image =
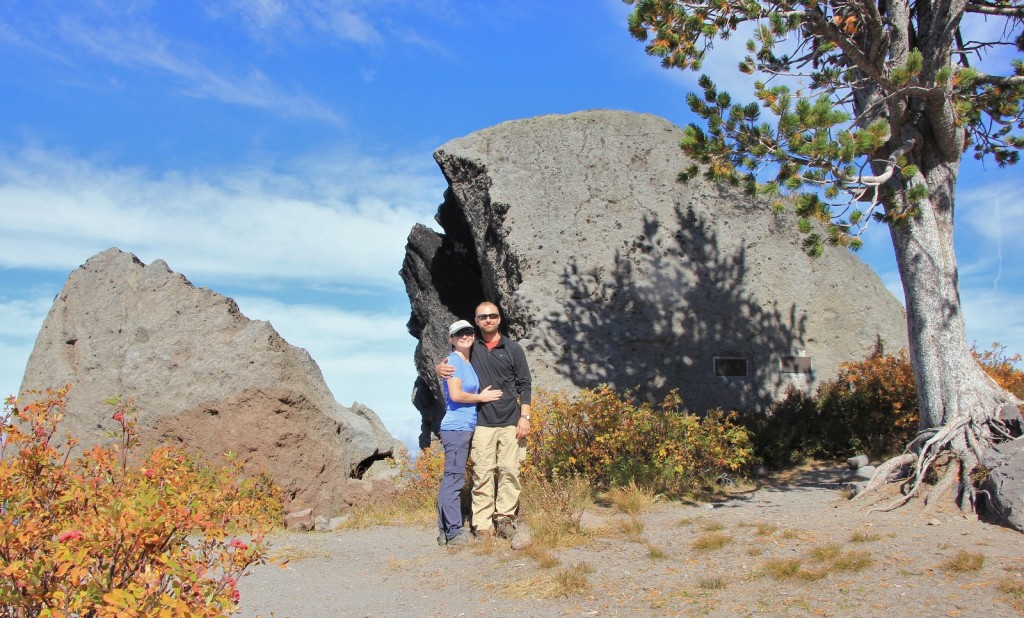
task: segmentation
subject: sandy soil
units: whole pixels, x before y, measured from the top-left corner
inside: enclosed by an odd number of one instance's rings
[[[891,513],[867,513],[861,502],[849,503],[837,488],[838,468],[804,472],[787,482],[705,505],[658,503],[640,517],[643,529],[639,536],[628,534],[629,517],[602,507],[587,512],[585,520],[594,533],[583,546],[553,551],[558,564],[544,566],[524,551],[512,551],[506,541],[485,540],[463,548],[438,548],[433,528],[383,527],[327,533],[279,533],[271,538],[272,562],[256,568],[240,585],[243,617],[410,616],[868,616],[1021,616],[1024,599],[1024,534],[969,518],[946,506],[925,512],[918,501]],[[985,561],[979,570],[949,570],[948,561],[960,552],[983,555]],[[844,570],[825,557],[830,548],[849,558],[869,558],[872,565],[858,571]],[[800,561],[804,576],[781,578],[767,573],[793,559]],[[728,537],[721,549],[699,550],[693,545],[716,534]],[[571,592],[551,597],[560,583]]]

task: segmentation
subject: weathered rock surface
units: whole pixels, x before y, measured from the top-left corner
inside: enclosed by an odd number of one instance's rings
[[[989,475],[983,487],[988,493],[987,506],[995,517],[1006,523],[1017,531],[1024,532],[1024,438],[1017,438],[994,446],[984,452],[980,464],[989,470]]]
[[[840,362],[864,358],[881,339],[892,352],[907,343],[904,308],[865,264],[847,250],[828,248],[816,261],[803,254],[795,221],[745,197],[740,190],[697,178],[683,185],[675,178],[690,162],[679,149],[682,130],[659,117],[622,112],[592,111],[508,122],[447,143],[434,156],[450,185],[436,216],[444,234],[417,224],[409,235],[402,275],[412,304],[409,332],[420,340],[415,356],[419,377],[414,399],[428,429],[442,408],[433,366],[449,349],[446,326],[459,317],[471,319],[475,305],[485,299],[499,303],[507,332],[524,343],[536,385],[550,390],[573,389],[607,383],[619,389],[638,388],[640,396],[658,398],[676,387],[694,412],[714,408],[757,409],[776,399],[791,384],[808,389],[834,375]]]
[[[372,409],[357,403],[349,410],[334,399],[317,365],[305,350],[289,345],[268,322],[246,319],[233,300],[204,288],[195,288],[186,278],[171,271],[161,259],[146,265],[133,255],[113,248],[97,255],[72,272],[44,322],[26,370],[20,392],[72,384],[65,427],[78,437],[83,448],[111,440],[106,434],[115,428],[111,408],[102,402],[113,395],[135,398],[143,447],[169,443],[195,451],[218,464],[226,451],[235,452],[248,471],[267,471],[284,490],[290,511],[306,507],[327,515],[346,510],[349,494],[365,501],[362,472],[404,447],[390,435]],[[355,493],[347,486],[354,482],[361,486]]]

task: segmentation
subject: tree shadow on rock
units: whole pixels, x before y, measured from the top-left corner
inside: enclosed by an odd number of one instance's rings
[[[546,336],[538,343],[558,359],[555,369],[578,387],[593,387],[603,382],[619,390],[636,388],[641,399],[660,400],[671,389],[678,388],[688,408],[696,413],[715,408],[750,410],[767,406],[787,382],[779,370],[779,359],[803,347],[807,320],[794,303],[783,313],[775,303],[763,304],[746,289],[746,249],[742,246],[733,254],[723,252],[716,235],[702,215],[676,207],[676,229],[668,229],[653,216],[644,216],[643,234],[619,249],[609,273],[603,266],[583,271],[571,262],[561,278],[568,295],[563,310],[544,317]],[[721,373],[742,373],[746,375],[725,376]]]

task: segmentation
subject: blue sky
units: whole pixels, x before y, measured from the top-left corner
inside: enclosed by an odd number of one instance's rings
[[[362,402],[375,410],[395,436],[413,445],[419,416],[410,403],[415,340],[404,329],[410,310],[399,275],[407,233],[415,222],[430,224],[446,185],[430,154],[444,142],[507,120],[599,108],[654,113],[682,125],[692,120],[684,102],[698,75],[662,70],[625,31],[629,7],[618,0],[457,0],[180,0],[172,3],[141,0],[11,1],[0,4],[0,226],[0,392],[15,393],[45,314],[70,272],[93,255],[115,245],[148,263],[159,258],[195,283],[235,298],[248,318],[269,320],[288,341],[310,351],[340,403]],[[995,340],[1024,353],[1024,205],[1021,168],[1000,169],[965,163],[958,188],[957,247],[969,337],[986,347]],[[899,286],[886,229],[872,231],[861,256],[897,294]],[[736,51],[728,49],[705,68],[739,100],[750,100],[734,70]],[[998,25],[978,22],[970,26],[979,32]]]

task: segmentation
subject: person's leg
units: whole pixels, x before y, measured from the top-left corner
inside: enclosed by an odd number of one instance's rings
[[[520,445],[516,437],[516,426],[500,428],[499,436],[496,442],[497,474],[497,487],[494,518],[515,518],[521,491],[521,486],[519,476],[519,466],[521,458]]]
[[[492,516],[494,512],[495,498],[495,485],[494,481],[496,466],[496,457],[495,448],[498,428],[477,426],[475,430],[472,441],[471,455],[473,463],[472,516],[472,525],[478,533],[486,532],[492,529]]]
[[[446,540],[450,540],[459,534],[462,528],[462,518],[460,496],[462,488],[465,483],[465,473],[470,443],[473,433],[469,431],[441,431],[441,438],[445,453],[445,466],[438,498],[439,529],[444,532]]]

